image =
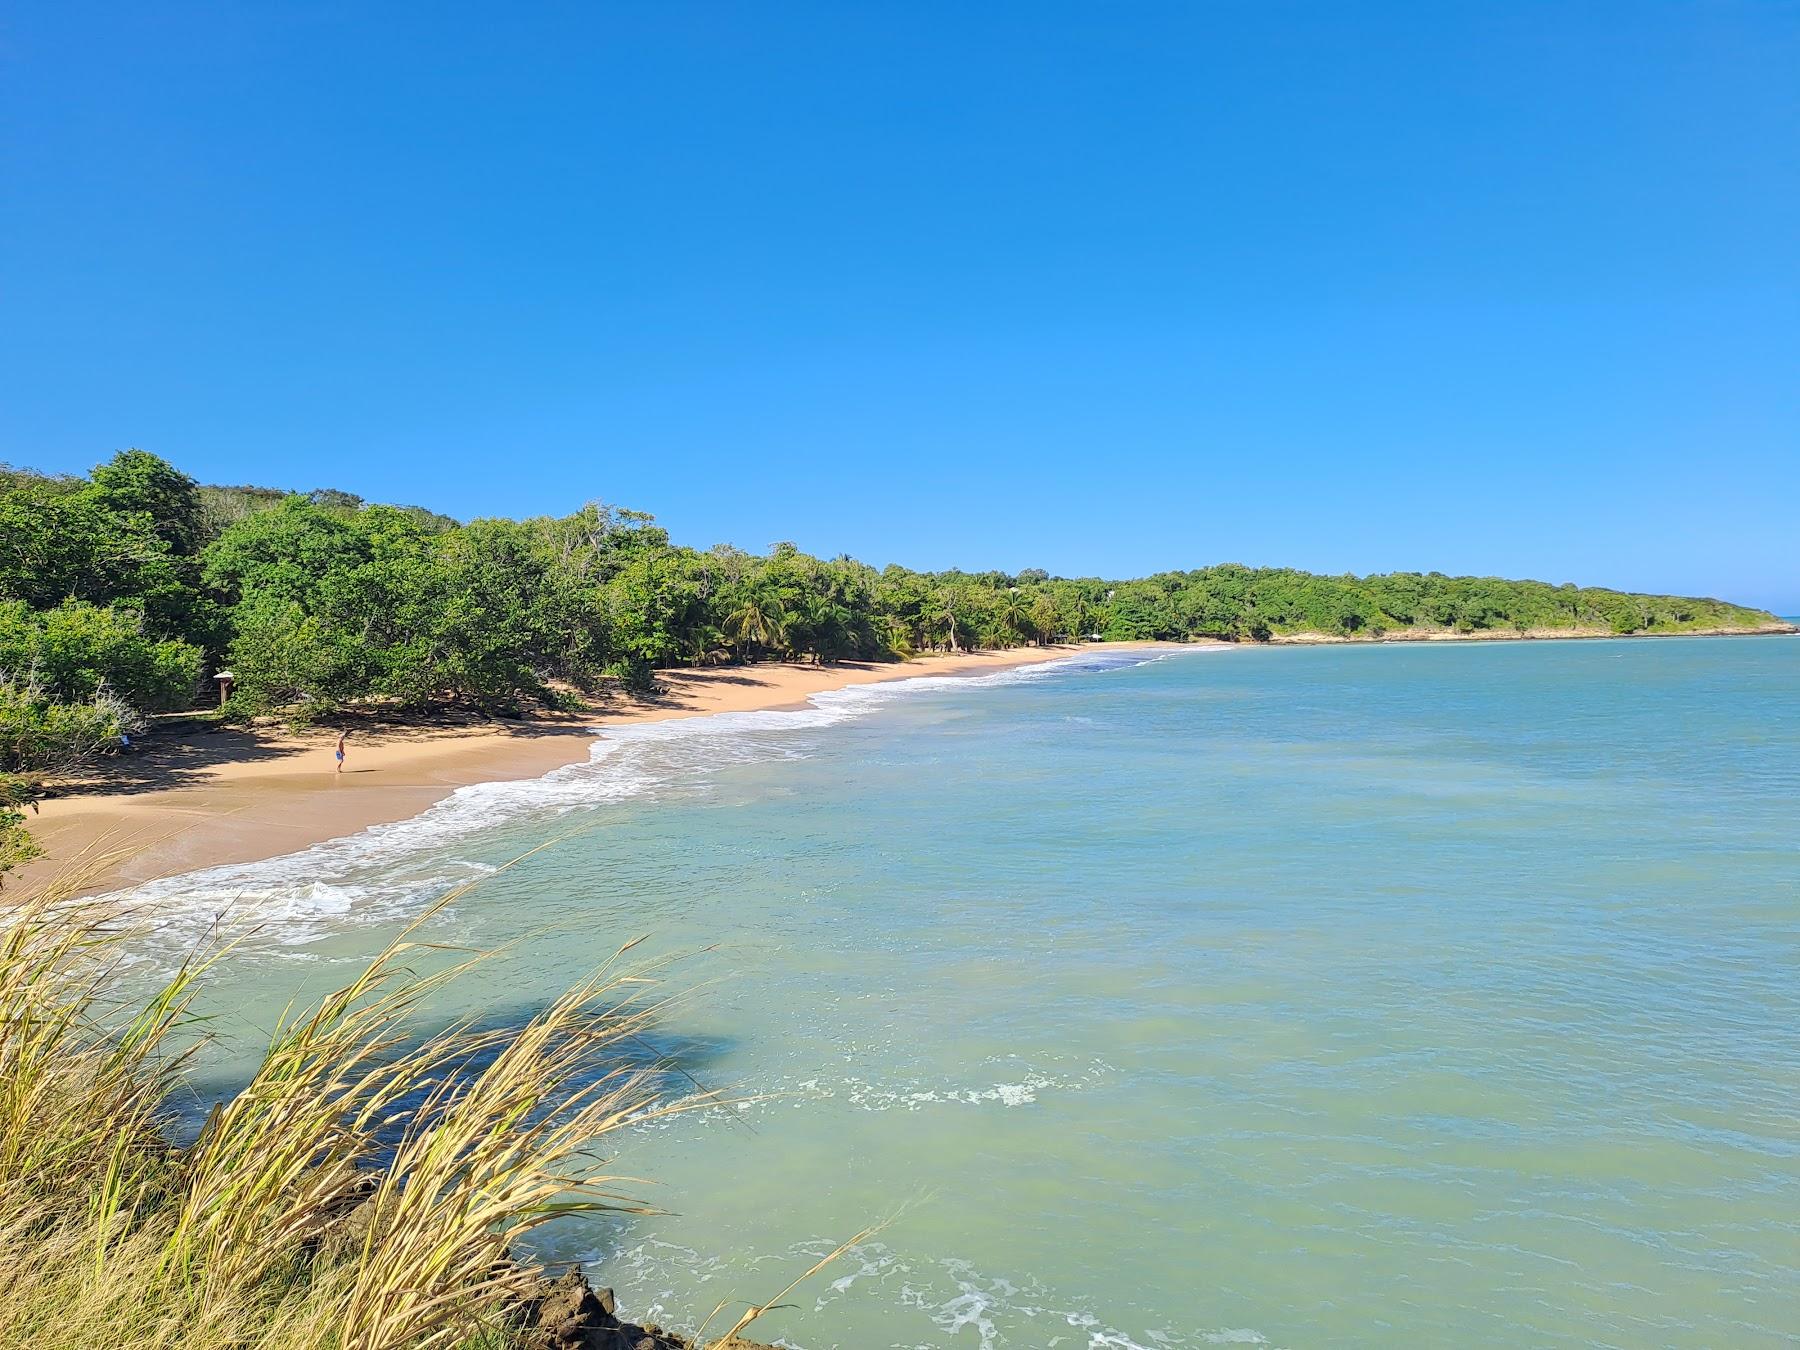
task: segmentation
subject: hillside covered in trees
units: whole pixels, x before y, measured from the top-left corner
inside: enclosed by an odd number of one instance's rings
[[[1100,638],[1259,641],[1303,632],[1358,639],[1411,631],[1670,633],[1768,625],[1772,615],[1714,600],[1644,595],[1537,582],[1400,573],[1359,578],[1225,564],[1125,581],[1007,573],[921,572],[811,556],[786,543],[755,555],[724,544],[705,551],[675,545],[649,515],[593,503],[566,517],[458,522],[420,508],[368,504],[349,493],[200,485],[154,455],[129,449],[80,479],[0,467],[0,870],[30,853],[19,815],[41,774],[62,772],[117,744],[153,712],[182,709],[211,694],[213,673],[228,667],[236,677],[231,709],[314,719],[355,703],[408,709],[453,702],[496,713],[568,701],[612,678],[644,688],[659,667],[764,660],[889,660],[920,652]]]

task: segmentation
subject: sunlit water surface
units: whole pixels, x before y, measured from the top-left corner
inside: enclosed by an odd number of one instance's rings
[[[532,784],[471,789],[417,820],[257,867],[224,869],[163,887],[173,951],[230,897],[229,926],[262,925],[220,976],[214,1031],[243,1051],[297,992],[318,992],[431,895],[565,831],[573,837],[484,882],[430,931],[437,939],[521,949],[466,989],[467,1004],[504,1018],[538,1007],[632,935],[661,953],[713,948],[676,964],[664,1046],[699,1083],[763,1100],[632,1130],[617,1160],[669,1214],[558,1229],[554,1252],[592,1261],[629,1310],[690,1328],[722,1299],[766,1299],[842,1237],[897,1214],[877,1239],[803,1286],[760,1330],[804,1347],[1675,1346],[1790,1344],[1800,1325],[1800,850],[1800,640],[1775,639],[1187,651],[1156,661],[1102,655],[985,680],[912,682],[830,696],[809,712],[723,717],[630,730],[599,744],[594,762]],[[227,1085],[243,1064],[222,1051],[211,1082]]]

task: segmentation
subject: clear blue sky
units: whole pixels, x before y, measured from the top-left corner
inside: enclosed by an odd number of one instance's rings
[[[559,512],[596,497],[656,512],[683,543],[777,541],[875,561],[1120,575],[1227,560],[1338,570],[1439,569],[1718,594],[1800,612],[1800,4],[1719,0],[1605,3],[1052,3],[211,4],[14,0],[0,33],[5,132],[0,172],[0,459],[77,471],[130,444],[157,451],[204,480],[343,489],[466,515]]]

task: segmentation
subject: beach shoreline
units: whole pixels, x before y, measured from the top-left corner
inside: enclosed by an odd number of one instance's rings
[[[803,710],[815,694],[858,685],[935,676],[977,676],[1094,652],[1184,648],[1192,643],[1142,641],[1058,645],[920,657],[901,662],[850,662],[833,665],[766,663],[657,671],[658,693],[647,696],[618,695],[583,712],[518,720],[414,724],[372,722],[351,735],[344,774],[333,771],[336,727],[297,732],[245,730],[191,720],[151,733],[138,753],[109,761],[81,782],[56,784],[27,824],[45,854],[8,877],[0,904],[52,883],[84,894],[117,889],[215,866],[257,862],[416,816],[466,786],[533,779],[586,759],[608,726],[735,712]],[[1595,630],[1395,630],[1374,636],[1290,632],[1244,646],[1379,645],[1794,634],[1793,625],[1765,627],[1627,634]]]
[[[658,671],[659,693],[642,697],[622,696],[582,714],[505,723],[424,726],[376,725],[352,732],[342,775],[335,772],[332,753],[337,727],[295,732],[247,731],[188,721],[151,735],[138,753],[111,761],[82,782],[59,784],[27,824],[45,854],[10,877],[0,899],[15,899],[51,883],[85,894],[111,890],[211,867],[261,861],[417,815],[465,786],[532,779],[588,759],[592,745],[611,726],[735,712],[801,709],[818,693],[865,684],[938,676],[979,676],[1089,653],[1180,646],[1137,642],[1049,646],[919,657],[905,662],[822,665],[771,663]]]

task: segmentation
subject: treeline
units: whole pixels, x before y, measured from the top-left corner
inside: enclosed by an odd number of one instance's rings
[[[1396,630],[1665,632],[1766,623],[1770,615],[1714,601],[1434,574],[1337,577],[1226,565],[1123,582],[1054,578],[1043,572],[927,573],[810,556],[785,543],[760,556],[723,545],[704,552],[674,545],[650,515],[594,504],[566,517],[460,523],[420,508],[373,505],[344,492],[284,493],[265,488],[202,486],[153,455],[130,449],[81,479],[0,468],[0,775],[0,807],[15,828],[0,831],[0,870],[30,847],[16,826],[36,774],[65,771],[128,737],[150,712],[184,708],[209,695],[216,672],[235,675],[232,710],[311,719],[355,703],[406,709],[453,702],[496,713],[575,698],[611,677],[644,687],[659,667],[765,660],[888,660],[916,653],[1098,638],[1261,640],[1296,632],[1368,637]]]
[[[1106,636],[1182,640],[1198,637],[1262,641],[1294,634],[1373,638],[1398,633],[1515,633],[1564,631],[1624,635],[1754,627],[1776,621],[1772,614],[1710,599],[1651,595],[1539,582],[1412,573],[1328,577],[1294,570],[1220,565],[1192,571],[1161,574],[1109,588],[1105,612]]]

